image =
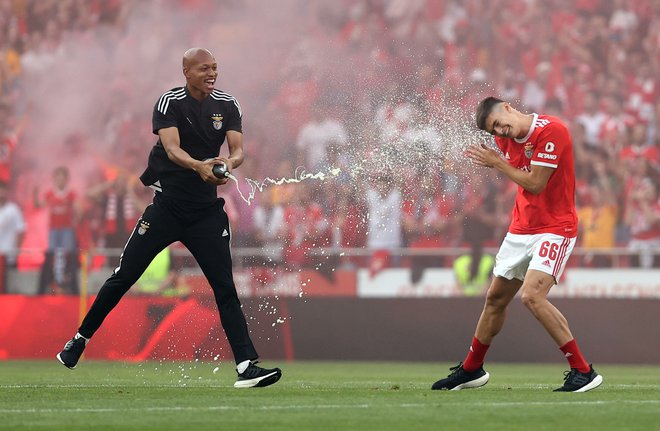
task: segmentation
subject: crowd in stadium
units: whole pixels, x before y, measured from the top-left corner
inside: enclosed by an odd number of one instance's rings
[[[497,245],[506,230],[515,190],[510,182],[485,169],[463,172],[455,166],[463,163],[453,147],[461,129],[450,127],[457,111],[472,128],[472,112],[481,98],[492,94],[509,101],[523,111],[557,115],[570,126],[576,159],[577,199],[581,227],[578,246],[595,252],[582,254],[580,264],[587,266],[629,265],[649,268],[660,265],[660,222],[660,87],[660,3],[652,0],[495,0],[487,2],[476,0],[344,0],[333,2],[298,2],[305,21],[295,45],[272,66],[270,99],[251,104],[257,96],[236,94],[243,106],[247,161],[236,178],[291,177],[300,165],[309,173],[341,168],[338,178],[267,187],[248,206],[230,183],[222,189],[236,232],[234,246],[260,247],[267,262],[284,262],[288,267],[318,266],[320,260],[308,250],[325,247],[370,249],[371,265],[386,264],[393,249],[418,248],[483,247]],[[17,179],[30,169],[32,155],[28,129],[48,119],[31,117],[31,107],[22,102],[27,86],[24,71],[47,68],[62,38],[83,37],[102,28],[122,28],[140,2],[132,0],[18,0],[0,2],[0,181],[9,185],[9,198],[21,207],[27,221],[26,233],[47,232],[29,225],[51,184],[47,181],[28,189]],[[77,249],[121,248],[150,194],[136,179],[144,167],[148,150],[155,140],[150,133],[150,111],[120,112],[105,121],[115,127],[111,139],[118,144],[112,164],[99,165],[83,188],[73,189],[69,198],[75,201],[75,219],[59,221],[75,230]],[[80,157],[95,155],[92,140],[73,125],[63,145],[72,154],[64,170],[73,170]],[[191,14],[214,9],[210,0],[156,0],[159,7],[179,7]],[[613,248],[636,251],[621,261],[601,250]],[[427,266],[447,265],[441,256],[425,257]],[[29,249],[39,242],[26,238],[20,248]],[[156,83],[150,96],[155,101],[163,84]],[[241,9],[241,2],[225,1],[224,6]],[[347,256],[341,263],[367,263]],[[476,182],[465,181],[465,175],[479,176]]]

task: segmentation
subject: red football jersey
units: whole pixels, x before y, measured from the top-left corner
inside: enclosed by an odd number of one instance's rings
[[[11,155],[13,151],[17,144],[17,140],[16,136],[10,135],[5,136],[0,136],[0,180],[7,183],[11,181]]]
[[[63,190],[50,189],[46,192],[44,199],[49,206],[50,218],[50,228],[69,228],[74,226],[74,205],[76,198],[76,193],[69,189]]]
[[[574,160],[572,142],[567,128],[557,117],[533,114],[533,121],[528,135],[522,139],[496,137],[495,141],[506,159],[512,166],[527,171],[531,171],[531,165],[549,167],[555,170],[550,177],[546,186],[541,193],[535,195],[519,186],[512,214],[512,220],[508,231],[515,234],[528,234],[551,233],[567,237],[576,237],[578,220],[575,205],[575,181]]]

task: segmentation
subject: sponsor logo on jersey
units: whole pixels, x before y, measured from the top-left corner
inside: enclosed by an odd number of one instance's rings
[[[529,159],[531,159],[533,155],[534,147],[534,145],[530,142],[529,142],[525,144],[524,151],[525,156]]]
[[[510,156],[508,150],[505,155],[505,159],[508,160],[510,160]]]
[[[542,262],[542,265],[550,267],[551,265],[549,260],[547,258],[546,260]]]
[[[554,154],[540,153],[538,154],[538,158],[543,159],[551,160],[555,160],[557,159],[557,155]]]
[[[150,224],[149,223],[145,221],[141,221],[138,228],[138,234],[140,235],[144,235],[147,231],[150,226]]]
[[[213,114],[211,117],[211,118],[213,122],[213,126],[215,130],[219,130],[222,128],[223,122],[222,124],[223,116],[220,114]]]
[[[228,229],[224,229],[222,233],[222,237],[230,236],[229,235],[229,234],[227,230]]]

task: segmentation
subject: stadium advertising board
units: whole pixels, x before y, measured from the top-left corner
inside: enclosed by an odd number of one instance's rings
[[[628,269],[576,269],[568,268],[561,282],[551,290],[550,296],[555,297],[627,298],[660,298],[660,270]],[[472,287],[468,290],[458,285],[452,269],[426,269],[418,282],[414,284],[411,281],[411,271],[407,269],[386,269],[373,276],[366,270],[359,270],[357,277],[357,293],[359,297],[449,297],[482,295],[487,286]]]

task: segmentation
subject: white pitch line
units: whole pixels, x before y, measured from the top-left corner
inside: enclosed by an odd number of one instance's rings
[[[43,388],[51,388],[64,389],[71,388],[78,389],[91,388],[89,389],[98,388],[134,389],[145,388],[152,388],[156,389],[161,388],[229,388],[233,386],[229,385],[214,385],[208,384],[200,385],[198,381],[190,381],[190,384],[153,385],[149,384],[139,385],[132,383],[125,385],[115,383],[106,385],[102,384],[68,384],[64,385],[48,384],[27,384],[5,385],[0,385],[0,389],[19,389],[30,388],[34,389]]]
[[[428,408],[460,406],[465,406],[464,402],[455,402],[451,403],[440,402],[436,403],[413,403],[391,404],[348,404],[344,405],[340,404],[280,405],[255,407],[254,405],[236,406],[227,405],[223,406],[174,406],[131,408],[75,408],[55,409],[51,408],[5,409],[0,409],[0,413],[8,414],[61,413],[111,413],[131,411],[143,412],[148,411],[158,412],[179,411],[197,411],[260,410],[264,411],[279,410],[330,409],[411,408]],[[601,400],[587,401],[549,401],[527,402],[471,402],[470,405],[484,407],[507,407],[530,406],[557,406],[568,405],[597,406],[609,404],[646,404],[651,405],[660,404],[660,399],[653,400],[613,400],[605,401]]]
[[[202,380],[190,380],[185,383],[179,384],[161,384],[155,385],[146,383],[142,384],[129,383],[125,385],[115,383],[109,384],[12,384],[4,385],[0,384],[0,389],[26,389],[51,388],[64,389],[71,388],[78,389],[91,388],[143,389],[154,388],[179,388],[183,389],[196,388],[210,388],[215,389],[232,388],[231,384],[225,385],[208,383]],[[305,389],[316,390],[357,389],[370,389],[374,386],[384,390],[390,390],[385,386],[398,385],[402,390],[407,389],[414,390],[416,389],[425,390],[426,386],[413,385],[409,386],[404,383],[390,381],[356,382],[353,386],[350,381],[345,385],[329,385],[319,382],[308,382],[302,381],[290,381],[295,385],[303,385]],[[515,389],[548,389],[554,387],[554,385],[541,384],[528,384],[502,385],[496,386],[491,384],[487,387],[490,389],[502,389],[505,387]],[[660,385],[646,384],[608,384],[603,388],[610,389],[655,389],[660,390]]]

